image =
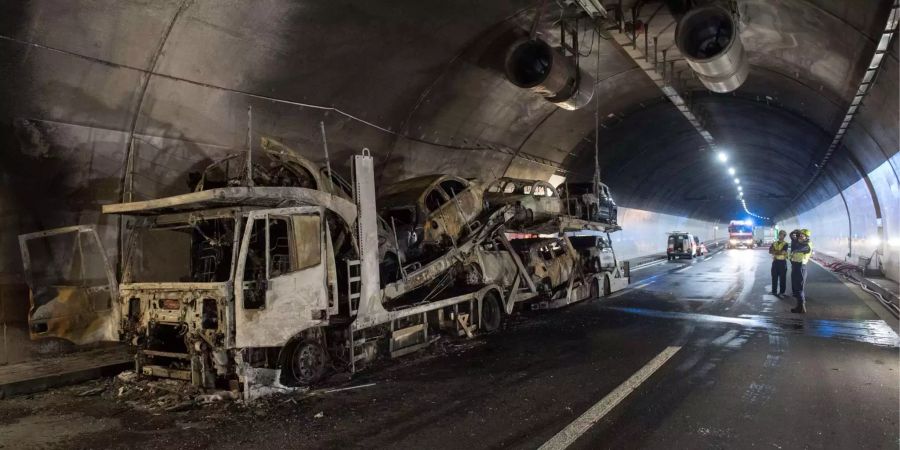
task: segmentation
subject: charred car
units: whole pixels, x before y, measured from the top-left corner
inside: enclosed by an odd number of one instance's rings
[[[384,188],[378,195],[379,214],[391,231],[396,231],[399,250],[411,261],[426,260],[442,253],[470,234],[473,229],[478,228],[477,220],[483,213],[483,194],[481,188],[475,183],[462,178],[449,175],[428,175],[398,182]]]
[[[485,191],[484,197],[487,204],[492,209],[506,205],[513,206],[514,217],[509,221],[511,226],[527,226],[555,219],[562,213],[562,203],[556,189],[546,181],[508,178],[500,178],[491,183]]]
[[[549,293],[566,284],[578,269],[579,257],[569,245],[565,237],[559,238],[539,238],[517,239],[510,242],[539,290],[545,293]]]
[[[587,221],[608,223],[613,225],[617,224],[617,206],[614,201],[607,186],[602,183],[582,182],[580,183],[567,183],[560,187],[560,193],[566,213]]]
[[[591,273],[598,273],[604,271],[612,271],[616,266],[616,258],[612,247],[609,242],[608,238],[602,235],[582,235],[580,236],[569,236],[569,240],[572,246],[579,255],[582,266],[585,271]]]

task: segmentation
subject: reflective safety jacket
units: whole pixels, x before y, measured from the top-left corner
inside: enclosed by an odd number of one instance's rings
[[[812,246],[811,242],[807,241],[806,243],[800,243],[792,244],[791,248],[791,252],[790,261],[799,263],[807,264],[811,256],[812,252]]]
[[[788,255],[788,242],[784,241],[775,241],[770,247],[769,252],[773,257],[774,260],[786,260]]]

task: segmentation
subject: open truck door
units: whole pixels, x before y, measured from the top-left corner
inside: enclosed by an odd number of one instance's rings
[[[119,340],[119,328],[120,308],[117,298],[117,284],[114,272],[96,229],[91,226],[73,226],[20,235],[19,242],[27,283],[30,289],[29,330],[31,339],[51,338],[61,338],[79,345]]]

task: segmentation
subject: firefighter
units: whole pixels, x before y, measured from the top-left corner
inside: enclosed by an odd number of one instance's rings
[[[806,312],[805,303],[805,285],[807,273],[807,265],[812,253],[812,245],[810,241],[811,232],[807,229],[803,229],[792,232],[791,251],[790,255],[791,267],[791,283],[793,295],[797,300],[797,306],[790,311],[802,314]]]
[[[779,297],[785,293],[786,289],[787,264],[788,252],[788,244],[785,240],[787,233],[783,230],[778,231],[778,239],[769,247],[769,253],[773,259],[771,267],[771,271],[772,285],[771,294]]]

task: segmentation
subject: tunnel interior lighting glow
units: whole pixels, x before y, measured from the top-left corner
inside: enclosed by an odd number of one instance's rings
[[[728,160],[728,157],[726,153],[720,151],[719,153],[718,151],[717,157],[719,161],[724,163],[725,162]]]
[[[740,182],[739,178],[734,178],[734,183],[736,184],[740,184]]]
[[[742,186],[738,186],[738,191],[742,191]]]
[[[728,170],[729,174],[731,175],[735,175],[736,171],[734,167],[730,167]]]

